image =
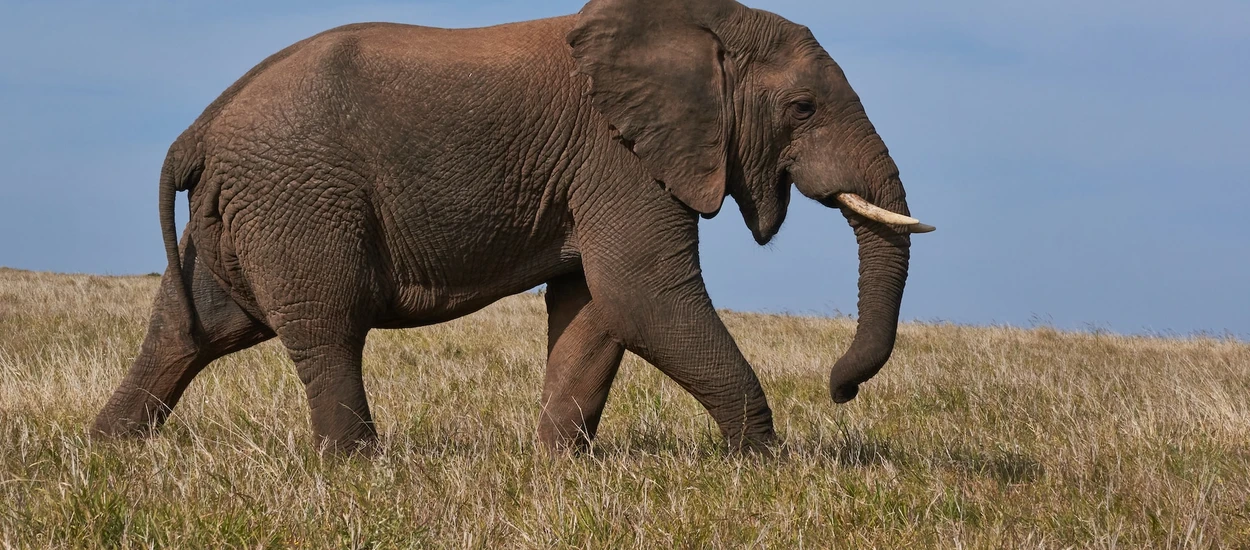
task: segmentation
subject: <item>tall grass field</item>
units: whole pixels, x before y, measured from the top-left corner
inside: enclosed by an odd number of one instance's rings
[[[1250,345],[1230,338],[1157,338],[942,324],[903,324],[893,359],[851,404],[834,406],[826,393],[827,370],[854,336],[852,320],[724,312],[724,318],[763,380],[783,442],[776,457],[727,455],[711,420],[688,394],[638,358],[628,357],[615,384],[596,446],[584,455],[549,455],[535,444],[535,430],[545,358],[545,315],[541,297],[515,296],[462,320],[422,329],[372,332],[364,357],[366,383],[382,437],[382,453],[371,459],[323,458],[313,446],[303,388],[283,348],[272,342],[216,361],[195,380],[158,438],[109,442],[91,438],[87,428],[138,352],[159,278],[44,274],[0,269],[0,548],[251,548],[1027,548],[1250,547]]]

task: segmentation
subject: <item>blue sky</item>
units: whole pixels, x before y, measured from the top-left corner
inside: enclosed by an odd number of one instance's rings
[[[913,212],[940,231],[916,237],[903,317],[910,319],[1107,329],[1129,333],[1228,333],[1250,338],[1250,73],[1250,4],[1242,0],[1161,1],[1157,0],[1062,0],[1025,4],[986,0],[932,2],[750,2],[809,26],[847,73],[901,168]],[[18,1],[0,1],[0,265],[27,269],[120,274],[162,271],[164,262],[155,207],[157,176],[166,146],[219,92],[258,61],[291,42],[342,23],[381,20],[441,26],[475,26],[576,12],[579,1],[362,2]],[[773,245],[756,247],[732,204],[702,230],[706,279],[718,307],[811,313],[855,312],[856,257],[853,236],[839,215],[798,197],[789,220]]]

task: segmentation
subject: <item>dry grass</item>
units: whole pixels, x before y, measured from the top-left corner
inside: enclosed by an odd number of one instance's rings
[[[851,405],[833,406],[825,393],[826,366],[850,341],[850,321],[728,313],[726,319],[763,379],[787,447],[778,459],[723,456],[710,421],[691,398],[637,358],[628,359],[612,395],[597,448],[591,456],[549,458],[536,449],[533,436],[545,347],[541,299],[515,296],[467,319],[421,330],[375,331],[366,350],[365,371],[385,450],[375,461],[321,459],[311,448],[302,388],[283,350],[272,343],[220,360],[197,379],[160,437],[146,441],[92,442],[85,430],[138,349],[157,278],[69,276],[0,270],[0,545],[8,547],[747,547],[1250,547],[1250,345],[1214,339],[1164,339],[941,325],[905,325],[894,360]]]

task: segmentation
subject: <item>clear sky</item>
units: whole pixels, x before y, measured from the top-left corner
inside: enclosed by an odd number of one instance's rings
[[[1250,338],[1250,27],[1250,3],[1243,0],[1059,0],[1023,3],[997,0],[848,2],[748,1],[808,26],[845,70],[902,170],[913,213],[940,230],[914,239],[913,265],[903,306],[903,318],[978,324],[1051,324],[1063,328],[1187,334],[1198,331]],[[213,1],[116,0],[111,2],[0,0],[0,265],[26,269],[121,274],[162,271],[164,263],[156,211],[157,176],[166,147],[215,96],[256,62],[298,39],[343,23],[381,20],[441,26],[474,26],[572,13],[583,3],[576,0],[439,2]],[[773,245],[757,247],[732,204],[702,229],[706,279],[717,306],[735,309],[814,313],[855,312],[856,257],[853,236],[840,215],[796,195],[789,220]]]

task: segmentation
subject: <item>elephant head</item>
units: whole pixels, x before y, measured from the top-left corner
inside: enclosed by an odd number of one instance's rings
[[[840,404],[856,397],[858,385],[875,375],[890,357],[895,341],[900,303],[908,271],[910,234],[934,230],[911,217],[896,166],[841,69],[807,29],[770,13],[751,9],[731,0],[591,0],[568,36],[579,71],[589,77],[591,103],[604,115],[650,173],[688,207],[710,218],[720,210],[725,194],[733,196],[756,240],[763,245],[775,236],[785,218],[792,184],[804,195],[842,212],[857,236],[860,266],[857,333],[848,351],[834,364],[830,376],[831,397]]]

